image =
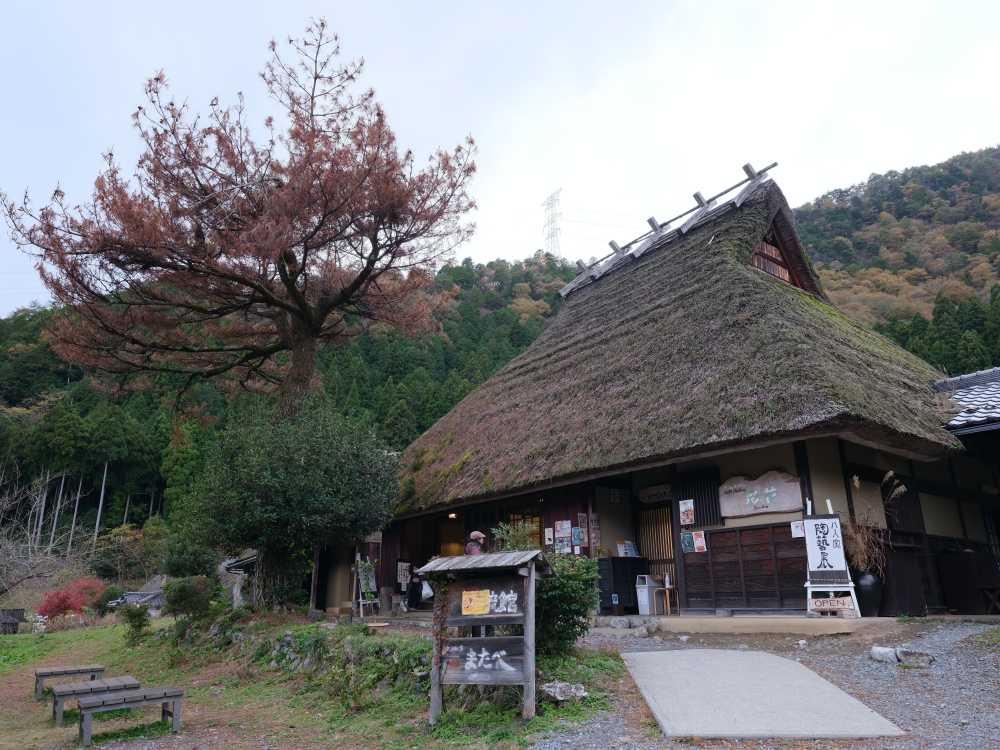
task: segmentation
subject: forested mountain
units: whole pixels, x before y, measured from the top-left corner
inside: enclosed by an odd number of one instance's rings
[[[825,290],[841,310],[885,334],[951,376],[1000,365],[1000,290],[997,265],[1000,258],[1000,148],[962,154],[934,166],[921,166],[870,177],[868,181],[845,189],[831,191],[795,210],[799,233],[818,270]]]
[[[152,511],[168,511],[201,471],[207,445],[225,421],[231,403],[217,384],[201,382],[182,397],[179,412],[174,410],[176,391],[138,392],[115,398],[93,388],[91,375],[58,359],[48,347],[43,324],[52,311],[29,307],[0,320],[0,469],[9,481],[14,466],[27,478],[67,472],[65,492],[74,495],[82,479],[81,517],[85,527],[93,528],[105,466],[107,492],[101,526],[114,528],[126,520],[140,525]],[[389,328],[373,328],[346,344],[321,350],[318,359],[323,386],[337,410],[370,424],[392,449],[402,449],[474,387],[528,346],[544,329],[546,320],[562,306],[558,290],[578,273],[574,267],[536,252],[535,257],[516,263],[500,260],[483,265],[467,261],[440,269],[435,281],[436,291],[454,293],[436,316],[441,329],[423,340],[408,340]],[[70,523],[72,506],[62,514],[62,523]]]
[[[1000,365],[1000,149],[987,149],[933,165],[873,176],[863,184],[830,192],[796,210],[799,231],[829,296],[840,308],[952,375]],[[139,392],[116,398],[93,388],[91,375],[55,357],[47,343],[43,325],[52,311],[30,307],[0,320],[0,484],[16,466],[25,478],[67,472],[65,494],[82,488],[80,515],[86,527],[95,524],[101,482],[107,466],[107,494],[102,526],[114,527],[126,520],[140,524],[152,510],[168,510],[200,473],[207,447],[226,420],[233,401],[217,384],[200,382],[184,395],[175,411],[176,391]],[[557,291],[577,274],[577,268],[539,253],[523,262],[496,261],[483,265],[467,261],[439,269],[434,287],[452,295],[435,315],[440,329],[421,340],[406,339],[393,329],[377,326],[344,345],[323,347],[318,356],[321,381],[335,409],[371,425],[391,449],[402,449],[487,377],[529,346],[563,303]]]

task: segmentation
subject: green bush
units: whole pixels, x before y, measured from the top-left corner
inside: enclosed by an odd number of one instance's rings
[[[598,560],[576,555],[555,554],[548,558],[555,575],[539,581],[536,586],[536,645],[541,654],[559,654],[571,652],[577,639],[589,630],[591,612],[598,606],[599,596],[597,588],[598,572]]]
[[[218,581],[219,577],[218,569],[219,555],[213,550],[195,543],[181,536],[174,536],[167,542],[164,555],[164,572],[174,578],[186,578],[198,576],[204,576],[210,578],[214,581]]]
[[[197,621],[209,617],[211,604],[217,585],[214,581],[204,576],[194,576],[172,580],[164,586],[164,595],[165,605],[162,612],[176,617],[187,616]]]
[[[114,584],[107,587],[99,597],[94,602],[93,607],[96,612],[102,616],[108,614],[109,608],[108,606],[109,602],[114,601],[123,597],[125,592],[123,586]]]
[[[126,629],[126,642],[131,644],[137,642],[145,629],[149,626],[150,620],[149,610],[148,606],[140,604],[128,605],[123,605],[116,607],[116,613],[121,620],[125,623]]]

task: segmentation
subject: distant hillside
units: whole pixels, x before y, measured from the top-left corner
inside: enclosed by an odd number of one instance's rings
[[[795,210],[799,234],[819,272],[825,290],[841,310],[885,334],[949,374],[954,375],[1000,365],[1000,282],[997,265],[1000,258],[1000,149],[992,148],[956,156],[940,164],[871,176],[868,181],[845,189],[831,191]]]

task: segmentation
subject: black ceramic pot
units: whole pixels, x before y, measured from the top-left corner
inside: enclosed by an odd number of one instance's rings
[[[866,570],[855,571],[855,591],[862,617],[874,617],[878,615],[882,597],[882,583],[874,574]]]

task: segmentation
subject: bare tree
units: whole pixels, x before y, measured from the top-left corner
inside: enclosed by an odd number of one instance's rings
[[[85,552],[70,553],[65,556],[51,553],[52,548],[62,548],[72,529],[57,530],[51,535],[52,547],[43,548],[36,542],[37,519],[41,516],[47,490],[47,480],[42,476],[31,482],[21,483],[16,469],[8,473],[7,480],[0,491],[0,596],[4,596],[18,587],[32,581],[53,578],[66,568],[81,568],[86,556]]]

